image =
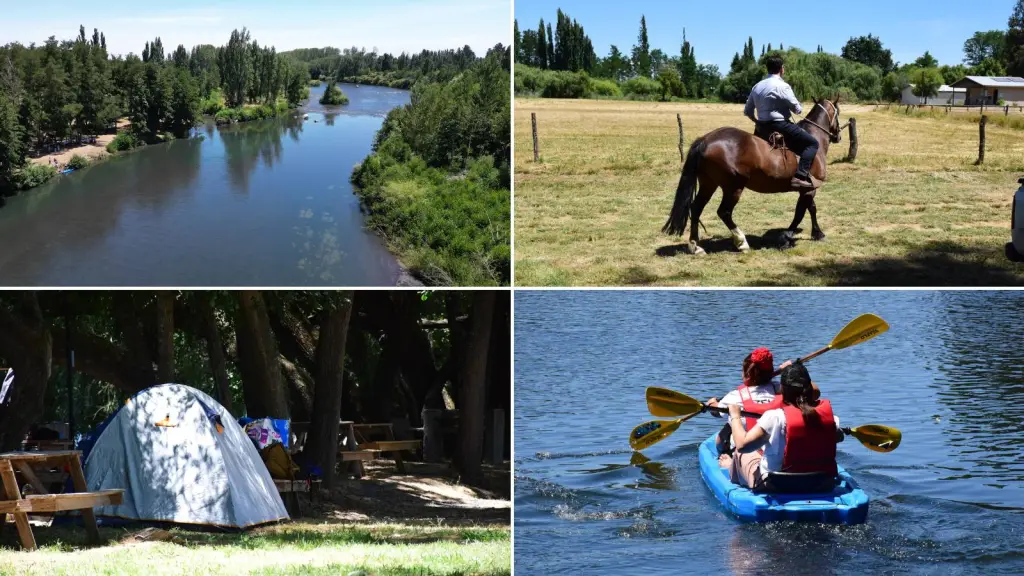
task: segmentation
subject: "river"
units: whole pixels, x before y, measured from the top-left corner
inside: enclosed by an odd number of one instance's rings
[[[261,286],[394,285],[406,279],[399,265],[376,234],[364,228],[364,220],[349,180],[353,167],[365,158],[388,110],[409,103],[409,92],[381,87],[342,85],[351,102],[346,107],[321,107],[317,101],[325,86],[313,88],[310,100],[300,111],[310,114],[305,122],[299,114],[217,128],[210,122],[196,130],[200,137],[145,147],[62,177],[11,199],[0,211],[0,284],[22,286]]]
[[[962,292],[742,291],[697,292],[517,292],[515,296],[515,566],[517,574],[1024,574],[1024,360],[1024,292]],[[875,422],[902,429],[903,443],[891,454],[870,452],[850,437],[839,446],[838,460],[872,497],[867,524],[856,526],[742,524],[727,515],[700,478],[697,447],[723,423],[704,414],[685,422],[674,435],[645,451],[646,463],[634,458],[628,446],[628,432],[638,424],[651,419],[644,401],[645,386],[665,386],[702,399],[722,395],[739,384],[742,357],[758,345],[771,346],[778,360],[805,355],[827,344],[848,321],[865,312],[877,313],[891,325],[890,331],[855,347],[832,351],[808,363],[808,369],[847,427]]]

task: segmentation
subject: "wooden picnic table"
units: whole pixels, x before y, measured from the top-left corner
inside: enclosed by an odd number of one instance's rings
[[[28,512],[55,512],[69,510],[81,510],[85,528],[90,543],[99,543],[99,535],[93,508],[98,506],[118,505],[122,502],[123,490],[107,490],[96,492],[88,492],[79,451],[64,450],[58,451],[0,453],[0,482],[2,489],[0,496],[0,528],[5,524],[7,514],[13,514],[22,545],[27,550],[34,550],[36,546],[35,538],[28,520]],[[76,493],[50,494],[35,472],[33,468],[60,468],[67,467]],[[15,469],[32,488],[32,494],[23,497],[15,473]]]

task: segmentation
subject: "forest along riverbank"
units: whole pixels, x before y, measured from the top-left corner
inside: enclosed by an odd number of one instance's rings
[[[0,283],[11,285],[185,285],[393,285],[406,280],[399,265],[374,232],[367,230],[349,179],[352,170],[369,152],[386,113],[409,102],[408,91],[344,85],[351,104],[336,111],[318,107],[316,88],[311,95],[308,121],[298,115],[218,127],[208,122],[196,138],[149,146],[74,173],[9,200],[0,213]]]
[[[1024,436],[1013,432],[1024,417],[1024,389],[1020,384],[1020,326],[1024,324],[1024,294],[1009,292],[641,292],[518,292],[515,297],[515,571],[554,574],[632,573],[637,566],[679,566],[680,550],[700,550],[687,556],[686,567],[694,573],[933,574],[1017,574],[1024,557],[1018,537],[1024,530],[1024,466],[1019,457]],[[728,515],[700,478],[697,447],[725,422],[702,414],[684,423],[674,434],[637,457],[629,450],[628,435],[633,427],[652,418],[643,399],[646,386],[664,386],[701,399],[722,395],[740,384],[741,359],[756,346],[770,346],[778,361],[807,354],[829,342],[848,321],[865,312],[878,313],[892,328],[872,341],[814,359],[806,367],[845,425],[884,424],[900,428],[904,437],[897,453],[873,453],[850,439],[838,446],[838,460],[872,498],[866,525],[741,524]]]

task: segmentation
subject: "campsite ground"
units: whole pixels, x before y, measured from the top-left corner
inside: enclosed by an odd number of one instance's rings
[[[659,232],[669,213],[680,174],[676,113],[682,116],[688,147],[693,139],[723,125],[751,128],[739,105],[571,100],[517,99],[515,105],[515,283],[520,286],[555,285],[696,285],[711,286],[796,285],[878,285],[882,286],[949,285],[1024,285],[1024,268],[1005,259],[1012,198],[1024,169],[1024,131],[989,124],[985,165],[974,167],[978,152],[978,125],[963,117],[918,118],[869,106],[842,106],[842,122],[856,116],[860,138],[857,162],[845,163],[849,139],[830,149],[828,181],[817,196],[819,220],[828,238],[823,242],[810,241],[810,220],[806,218],[796,248],[788,251],[773,249],[776,234],[791,223],[796,194],[765,195],[746,191],[733,215],[754,250],[744,256],[733,250],[728,231],[716,214],[722,192],[717,193],[703,214],[702,244],[709,254],[699,258],[684,253],[685,241]],[[541,162],[533,163],[531,113],[537,114]]]
[[[383,461],[369,469],[365,479],[343,481],[330,499],[322,498],[313,505],[302,495],[303,516],[288,523],[258,528],[242,533],[216,533],[171,529],[162,541],[133,542],[132,534],[140,528],[101,528],[102,546],[86,547],[82,529],[69,527],[34,529],[41,549],[32,553],[18,551],[16,531],[9,525],[0,537],[0,574],[147,574],[296,574],[443,575],[468,574],[495,575],[511,573],[511,528],[510,481],[508,467],[487,470],[488,484],[495,492],[462,486],[428,465],[408,462],[408,474],[398,475]]]

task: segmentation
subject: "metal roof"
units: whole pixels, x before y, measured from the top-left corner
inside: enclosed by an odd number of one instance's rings
[[[967,88],[955,88],[948,85],[942,84],[938,90],[939,93],[946,92],[965,93]],[[908,87],[912,88],[916,86],[915,84],[908,84]]]
[[[1020,88],[1024,89],[1024,78],[1018,77],[998,77],[976,76],[967,76],[953,84],[954,87],[960,87],[967,83],[984,87],[1003,88]]]

